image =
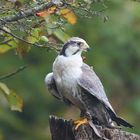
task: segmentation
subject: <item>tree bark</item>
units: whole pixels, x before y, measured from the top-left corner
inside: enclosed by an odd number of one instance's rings
[[[96,127],[102,137],[98,137],[90,126],[89,124],[82,125],[76,130],[73,128],[75,127],[73,122],[72,120],[68,120],[70,121],[64,119],[58,118],[54,116],[50,116],[49,122],[50,124],[50,130],[51,132],[52,140],[140,140],[140,136],[139,136],[135,134],[123,131],[119,129],[115,129],[103,128],[99,126],[96,125]]]

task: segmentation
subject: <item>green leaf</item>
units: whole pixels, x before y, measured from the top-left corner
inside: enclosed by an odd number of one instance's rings
[[[40,35],[41,30],[38,28],[37,28],[33,30],[30,36],[27,37],[27,40],[31,43],[35,43],[39,41]]]
[[[9,41],[9,43],[8,44],[4,44],[0,45],[0,54],[6,53],[8,51],[12,49],[15,49],[17,47],[17,43],[13,40],[14,41]]]
[[[23,105],[23,101],[21,97],[17,95],[14,91],[11,91],[9,96],[7,96],[8,101],[10,105],[11,110],[16,111],[17,111],[21,112],[22,110]]]
[[[11,109],[11,110],[16,111],[17,111],[21,112],[23,107],[23,101],[21,97],[16,94],[17,93],[7,87],[7,85],[1,82],[0,83],[0,91],[2,91],[2,92],[5,96],[8,102]]]
[[[54,34],[57,38],[63,42],[64,42],[70,38],[71,37],[60,29],[57,29],[54,33]]]

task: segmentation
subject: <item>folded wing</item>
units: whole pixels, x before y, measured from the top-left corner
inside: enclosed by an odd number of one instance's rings
[[[78,85],[85,90],[87,94],[93,95],[99,102],[103,104],[103,105],[106,109],[112,120],[116,122],[118,124],[116,125],[121,125],[132,128],[133,126],[123,119],[117,116],[114,110],[109,102],[105,92],[104,89],[104,88],[100,80],[93,70],[86,64],[84,63],[81,68],[82,70],[82,74],[80,78],[78,80]]]

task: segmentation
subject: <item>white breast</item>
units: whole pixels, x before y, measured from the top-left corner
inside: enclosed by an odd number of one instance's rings
[[[53,72],[54,76],[57,86],[58,90],[61,92],[62,96],[63,96],[73,102],[73,101],[76,102],[73,100],[78,100],[74,98],[78,95],[76,95],[78,92],[77,84],[77,80],[80,76],[82,72],[81,67],[83,63],[82,59],[80,55],[73,55],[75,56],[68,57],[62,56],[58,56],[53,64]]]
[[[53,64],[53,73],[57,81],[58,79],[58,81],[64,79],[68,80],[74,78],[74,79],[79,77],[82,72],[81,69],[81,67],[83,63],[82,59],[80,55],[74,55],[70,57],[66,57],[61,55],[62,56],[58,56],[55,60]]]

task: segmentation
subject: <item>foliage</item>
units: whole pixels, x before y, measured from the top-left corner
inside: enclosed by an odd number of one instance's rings
[[[88,17],[90,18],[94,16],[104,16],[105,19],[106,17],[102,14],[101,9],[102,11],[101,7],[104,7],[104,2],[99,2],[101,6],[96,11],[92,10],[92,6],[97,2],[95,1],[89,1],[91,0],[83,1],[85,0],[77,1],[58,1],[48,2],[48,8],[43,10],[43,11],[32,13],[34,15],[30,17],[27,16],[30,15],[28,14],[35,11],[36,7],[41,6],[42,6],[44,1],[29,1],[29,5],[27,5],[26,1],[11,0],[8,2],[2,1],[1,4],[1,11],[0,17],[2,17],[0,23],[2,24],[0,28],[1,32],[0,39],[1,43],[0,44],[0,53],[4,53],[8,51],[8,50],[15,49],[16,53],[24,56],[31,48],[31,46],[40,47],[45,47],[49,49],[53,49],[55,47],[53,47],[56,43],[56,41],[52,41],[52,37],[60,39],[60,41],[64,41],[69,38],[65,31],[65,25],[68,23],[73,25],[76,24],[77,20],[77,16]],[[46,36],[47,40],[41,40],[42,36]],[[26,9],[31,8],[32,6],[32,8],[31,12],[28,12]],[[61,32],[63,32],[63,38],[58,36],[61,36]],[[26,18],[21,19],[22,16],[28,17],[29,18]],[[15,18],[9,17],[15,14]],[[10,12],[8,12],[8,9],[10,9]],[[57,36],[56,34],[57,31]],[[20,47],[23,46],[25,47]]]
[[[46,0],[8,0],[10,1],[0,0],[0,24],[0,37],[0,81],[2,81],[0,88],[4,94],[0,94],[1,97],[0,102],[0,139],[5,140],[3,139],[38,140],[44,140],[49,138],[48,121],[48,116],[52,114],[65,117],[66,118],[78,118],[79,115],[74,107],[67,107],[62,103],[54,99],[45,89],[44,80],[45,74],[51,71],[53,61],[63,42],[71,36],[78,36],[84,38],[93,49],[87,54],[86,63],[92,65],[104,84],[106,91],[113,106],[118,114],[126,119],[135,126],[134,130],[127,130],[139,134],[140,130],[139,123],[140,109],[139,105],[140,101],[139,86],[140,82],[139,69],[140,51],[139,47],[140,41],[139,42],[140,30],[139,26],[140,20],[139,9],[139,3],[131,1],[127,1],[85,0],[72,0],[64,1],[64,5],[60,3],[34,13],[30,16],[19,20],[2,22],[10,16],[25,13],[32,8],[40,6],[46,2]],[[19,111],[23,104],[21,99],[18,98],[22,97],[24,101],[23,112],[21,113],[8,111],[7,102],[3,96],[3,95],[7,97],[7,92],[15,91],[13,95],[12,93],[9,102],[16,106]],[[14,75],[13,75],[8,78],[1,79],[1,77],[5,77],[6,74],[11,75],[11,70],[16,68],[17,68]],[[28,63],[29,67],[17,74],[16,71]],[[5,86],[5,82],[9,87]],[[10,87],[15,90],[8,89]],[[16,91],[18,95],[14,95]],[[104,23],[107,19],[108,21]]]
[[[11,110],[20,111],[22,111],[23,102],[21,98],[22,97],[20,97],[13,91],[8,88],[4,83],[0,83],[0,91],[2,91],[2,94],[3,92],[8,101],[10,105]]]

